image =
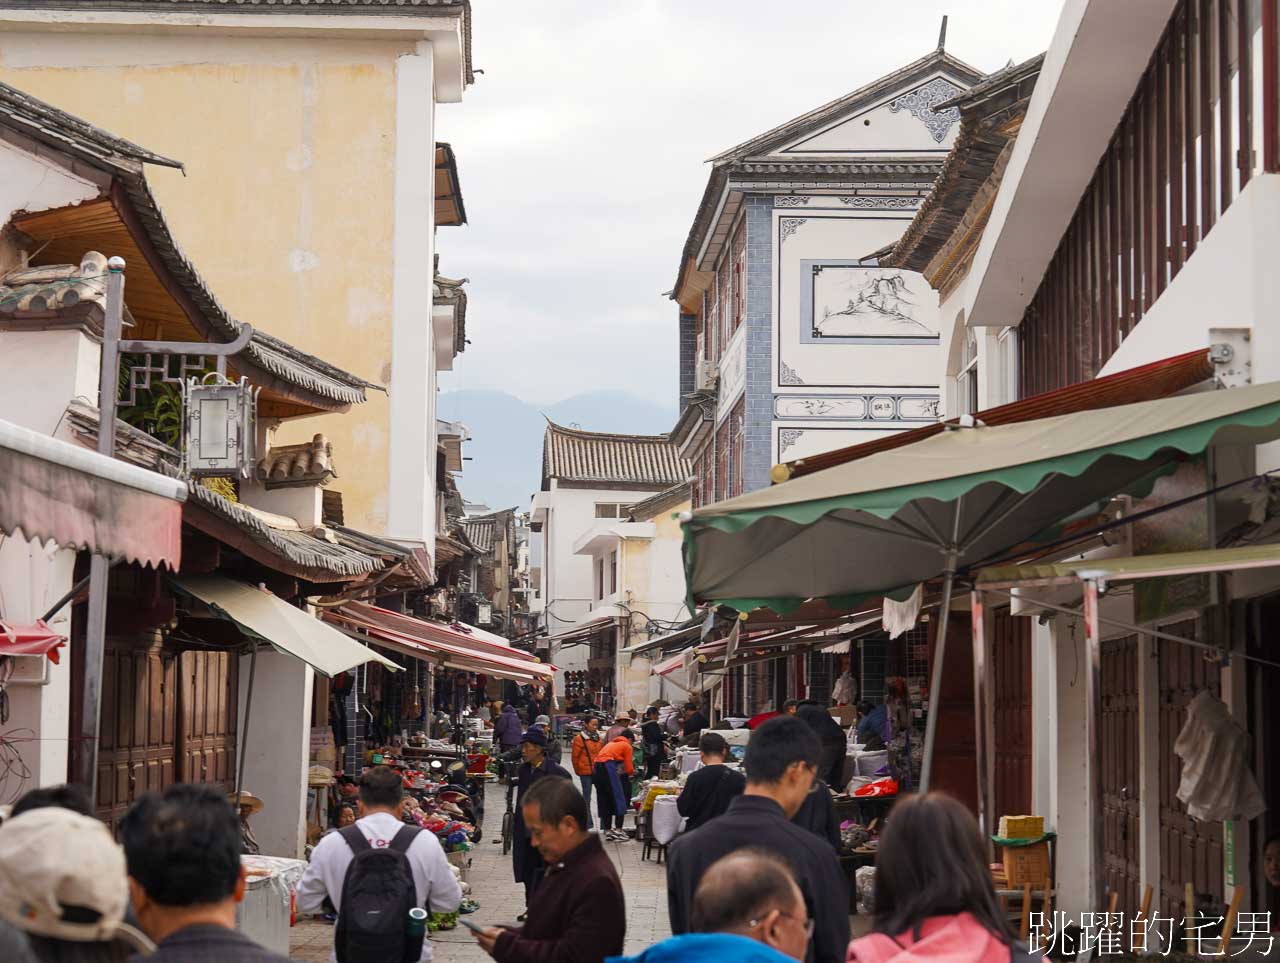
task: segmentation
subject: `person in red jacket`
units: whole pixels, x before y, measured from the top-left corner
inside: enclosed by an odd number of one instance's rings
[[[625,730],[608,743],[596,756],[593,776],[597,799],[597,811],[601,821],[601,830],[607,839],[613,841],[623,841],[630,838],[622,827],[631,796],[631,777],[635,775],[633,752],[633,735],[629,730]]]
[[[571,756],[574,773],[578,776],[582,793],[587,805],[587,829],[593,828],[590,811],[595,759],[604,746],[599,729],[599,719],[594,716],[587,716],[584,721],[584,729],[573,738],[571,745]]]

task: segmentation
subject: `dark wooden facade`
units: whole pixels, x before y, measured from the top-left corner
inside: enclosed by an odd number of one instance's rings
[[[1140,823],[1141,776],[1139,730],[1140,723],[1139,660],[1140,646],[1135,636],[1102,642],[1101,689],[1103,702],[1101,759],[1103,792],[1102,813],[1104,872],[1107,890],[1118,894],[1117,910],[1128,915],[1136,914],[1141,904]]]
[[[1032,653],[1032,622],[1027,617],[1014,617],[1007,607],[990,611],[993,682],[991,695],[995,737],[992,749],[994,776],[994,817],[1034,813],[1032,797],[1032,710],[1033,698],[1031,665]]]
[[[1261,3],[1262,62],[1255,65],[1252,38],[1256,22],[1240,11],[1242,0],[1180,0],[1021,322],[1019,333],[1019,390],[1023,397],[1092,379],[1143,317],[1257,171],[1280,171],[1277,123],[1280,100],[1277,60],[1277,5]],[[1255,114],[1261,109],[1261,158],[1255,149]]]
[[[1186,720],[1186,706],[1202,691],[1209,690],[1216,698],[1221,696],[1220,666],[1217,661],[1206,660],[1203,650],[1174,643],[1159,647],[1159,814],[1160,882],[1157,904],[1164,915],[1179,919],[1183,918],[1184,892],[1186,883],[1193,883],[1198,900],[1222,908],[1224,892],[1223,833],[1222,823],[1207,823],[1192,819],[1176,796],[1181,777],[1181,762],[1174,750],[1175,741]],[[1196,637],[1196,623],[1192,621],[1165,629],[1175,634]]]

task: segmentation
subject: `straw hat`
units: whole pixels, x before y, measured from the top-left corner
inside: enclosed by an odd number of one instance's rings
[[[120,939],[141,950],[151,946],[144,936],[123,922],[128,899],[127,872],[124,854],[102,822],[59,807],[43,807],[6,821],[0,829],[0,919],[29,933],[67,941],[92,942]],[[68,915],[97,918],[77,923],[64,918]],[[81,912],[68,914],[73,906]]]
[[[250,815],[260,812],[265,808],[265,803],[262,799],[247,791],[241,791],[238,795],[240,808],[248,810]],[[237,805],[237,794],[233,792],[228,795],[228,799],[233,806]]]

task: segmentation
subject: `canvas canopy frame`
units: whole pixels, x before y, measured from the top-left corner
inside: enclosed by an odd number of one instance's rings
[[[951,606],[957,576],[1032,540],[1081,511],[1122,493],[1145,494],[1182,459],[1215,445],[1250,446],[1280,439],[1280,382],[1221,391],[1212,391],[990,427],[979,422],[703,508],[685,517],[683,550],[690,609],[704,600],[746,611],[765,606],[783,614],[814,598],[847,609],[872,596],[903,598],[921,583],[941,577],[942,591],[929,694],[941,691]],[[928,713],[920,790],[929,790],[937,728],[937,712]],[[856,564],[860,558],[875,559],[873,566]]]
[[[1099,816],[1103,810],[1103,782],[1101,765],[1103,704],[1101,681],[1102,625],[1107,625],[1159,640],[1221,652],[1225,658],[1240,658],[1279,668],[1280,664],[1244,653],[1101,615],[1099,602],[1110,586],[1156,578],[1225,573],[1257,568],[1280,568],[1280,543],[1229,548],[1053,563],[1038,563],[987,568],[976,573],[971,599],[975,736],[978,789],[979,821],[985,833],[991,833],[994,793],[994,713],[990,698],[992,665],[989,658],[985,622],[988,595],[1010,600],[1016,597],[1033,605],[1083,620],[1087,655],[1085,661],[1086,727],[1090,767],[1090,797],[1095,817],[1087,821],[1095,905],[1106,905],[1104,842]],[[1024,595],[1026,589],[1057,587],[1079,584],[1084,599],[1081,610]]]

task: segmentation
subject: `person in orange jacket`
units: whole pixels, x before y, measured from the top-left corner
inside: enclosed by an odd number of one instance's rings
[[[591,817],[591,798],[595,760],[604,745],[599,731],[600,721],[596,716],[587,716],[584,720],[584,728],[571,742],[571,757],[573,770],[579,779],[582,793],[586,802],[588,815],[587,829],[594,827]]]
[[[635,773],[633,746],[634,734],[628,729],[608,743],[596,756],[593,776],[597,797],[597,810],[601,820],[601,827],[606,839],[613,841],[623,841],[631,838],[623,829],[625,813],[631,798],[631,778]]]

